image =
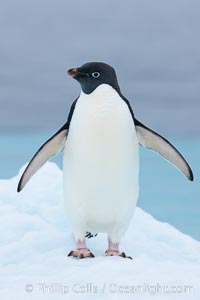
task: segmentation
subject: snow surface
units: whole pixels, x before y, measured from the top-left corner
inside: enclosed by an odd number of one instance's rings
[[[129,229],[121,244],[121,249],[134,258],[133,260],[116,257],[105,257],[104,252],[107,248],[106,235],[101,233],[95,238],[88,240],[88,247],[97,256],[93,259],[75,259],[67,257],[67,253],[75,247],[74,240],[65,216],[62,191],[62,172],[55,163],[49,162],[35,175],[20,194],[16,193],[17,184],[24,167],[20,171],[19,175],[9,180],[0,180],[0,261],[1,265],[0,274],[0,299],[117,299],[152,299],[153,294],[156,299],[200,299],[200,242],[180,232],[169,224],[159,222],[150,215],[138,208],[137,209]]]

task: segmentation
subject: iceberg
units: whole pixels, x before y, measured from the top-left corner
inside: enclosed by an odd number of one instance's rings
[[[149,213],[137,208],[129,228],[121,244],[123,251],[132,256],[134,260],[124,259],[117,257],[106,257],[104,253],[107,246],[106,235],[102,233],[88,241],[87,245],[96,257],[83,260],[67,257],[67,253],[75,247],[74,240],[65,214],[62,190],[62,172],[55,163],[47,162],[32,179],[19,195],[16,191],[17,183],[25,167],[22,168],[17,176],[8,180],[0,180],[0,262],[1,266],[0,271],[1,284],[0,295],[1,299],[95,299],[147,299],[152,299],[153,294],[159,299],[200,299],[200,242],[182,233],[169,224],[157,221]]]

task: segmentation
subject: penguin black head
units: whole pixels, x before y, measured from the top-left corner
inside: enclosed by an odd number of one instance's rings
[[[85,64],[78,68],[75,68],[68,70],[68,75],[72,77],[78,81],[80,83],[82,91],[87,94],[89,94],[93,92],[99,85],[103,84],[107,84],[111,86],[120,93],[120,89],[118,83],[116,74],[114,68],[113,68],[109,65],[105,63],[99,62],[90,62]]]

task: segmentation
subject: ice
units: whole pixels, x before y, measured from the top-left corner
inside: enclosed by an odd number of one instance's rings
[[[30,181],[21,193],[17,194],[16,190],[18,181],[25,167],[22,168],[17,176],[8,180],[0,180],[0,261],[1,265],[0,274],[0,295],[1,299],[99,299],[152,299],[152,294],[158,299],[200,299],[200,242],[182,233],[170,225],[156,220],[150,215],[142,210],[137,208],[131,224],[121,244],[121,249],[134,258],[132,260],[115,257],[105,257],[104,253],[107,247],[106,234],[100,234],[96,237],[88,240],[88,247],[95,254],[95,258],[79,260],[67,257],[67,253],[75,247],[74,240],[65,214],[62,190],[62,172],[55,163],[48,162]]]

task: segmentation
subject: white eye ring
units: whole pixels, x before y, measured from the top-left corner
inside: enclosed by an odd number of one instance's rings
[[[100,75],[100,73],[99,72],[96,72],[92,73],[92,75],[94,78],[98,78]]]

